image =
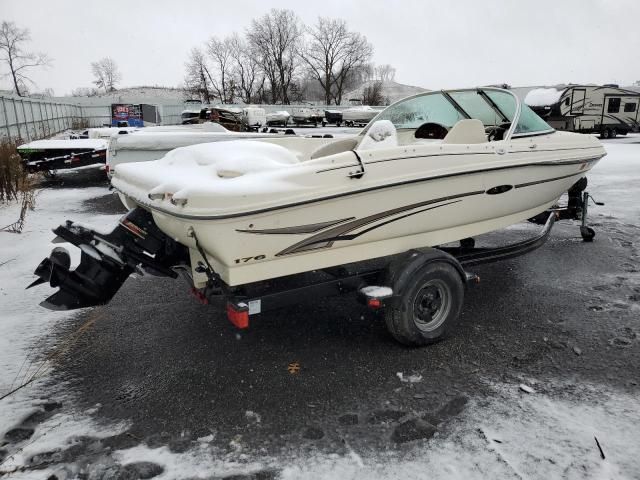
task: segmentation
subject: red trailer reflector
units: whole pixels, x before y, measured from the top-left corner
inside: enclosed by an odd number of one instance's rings
[[[367,304],[370,308],[377,309],[378,309],[382,307],[382,303],[380,299],[376,298],[370,298],[367,300]]]
[[[243,304],[237,305],[227,302],[227,314],[229,321],[239,329],[245,329],[249,327],[249,311],[248,306]]]

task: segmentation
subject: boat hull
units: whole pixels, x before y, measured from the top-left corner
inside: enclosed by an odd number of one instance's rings
[[[202,261],[201,251],[205,252],[208,261],[225,282],[232,286],[395,254],[414,248],[434,246],[493,231],[535,216],[553,205],[606,154],[595,138],[574,134],[557,132],[552,134],[495,142],[465,145],[430,142],[383,149],[349,151],[303,162],[262,175],[263,189],[249,188],[244,195],[226,194],[214,188],[199,194],[196,189],[184,206],[172,204],[169,194],[158,200],[147,200],[135,192],[148,192],[159,181],[140,174],[114,180],[114,186],[121,191],[128,207],[141,206],[150,210],[158,227],[172,238],[189,247],[192,268]],[[285,138],[268,140],[298,151],[319,139]],[[194,284],[201,287],[207,279],[204,273],[193,270]],[[159,166],[144,173],[162,177]],[[138,200],[125,197],[131,191]],[[286,190],[277,190],[278,186],[286,185]],[[201,248],[196,248],[196,237]]]
[[[183,218],[152,209],[154,219],[161,230],[189,247],[193,266],[202,259],[191,232],[195,234],[209,261],[227,284],[232,286],[399,253],[414,248],[438,245],[496,230],[532,217],[556,203],[561,195],[584,176],[595,160],[554,166],[530,166],[427,180],[345,196],[258,214],[218,220]],[[195,286],[205,284],[206,276],[194,271]]]

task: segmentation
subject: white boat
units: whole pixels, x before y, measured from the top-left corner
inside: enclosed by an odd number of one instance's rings
[[[277,111],[275,112],[271,112],[266,115],[266,125],[271,126],[277,126],[275,125],[286,127],[290,119],[291,115],[286,111]]]
[[[17,152],[21,157],[24,168],[30,172],[51,172],[64,169],[71,169],[96,164],[104,164],[106,159],[107,141],[103,139],[50,139],[48,140],[38,140],[17,146]]]
[[[171,275],[176,267],[187,268],[195,288],[206,289],[215,282],[224,289],[289,275],[398,254],[416,248],[441,245],[506,227],[547,211],[606,154],[601,144],[594,137],[555,131],[510,92],[492,87],[423,93],[400,101],[385,109],[356,137],[337,139],[289,137],[197,145],[173,150],[158,161],[120,165],[111,182],[130,212],[110,234],[96,232],[69,222],[54,231],[83,249],[81,266],[70,273],[68,262],[47,258],[36,273],[62,290],[44,303],[50,308],[73,308],[107,302],[130,274],[141,266],[157,274]],[[64,276],[54,273],[60,267]]]
[[[310,124],[316,126],[322,122],[324,117],[322,112],[317,109],[308,107],[299,107],[292,109],[291,119],[293,124],[297,126]]]
[[[374,117],[380,113],[381,109],[375,109],[369,106],[358,106],[346,109],[342,111],[342,120],[347,126],[364,125],[368,124]]]
[[[245,131],[257,131],[261,126],[266,126],[267,122],[266,113],[264,109],[260,107],[253,107],[246,107],[242,109],[242,123]]]

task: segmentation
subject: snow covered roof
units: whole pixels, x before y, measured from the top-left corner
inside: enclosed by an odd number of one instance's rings
[[[537,88],[539,89],[534,89],[528,92],[525,98],[525,103],[529,106],[535,107],[540,106],[549,106],[558,103],[565,89],[549,88]]]

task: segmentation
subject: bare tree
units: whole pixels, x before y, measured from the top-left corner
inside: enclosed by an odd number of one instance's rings
[[[368,63],[373,55],[373,48],[364,35],[355,32],[349,33],[349,40],[346,46],[344,55],[336,72],[333,77],[334,78],[335,92],[333,96],[336,105],[340,105],[342,101],[342,97],[346,87],[353,73]]]
[[[382,105],[384,101],[384,98],[382,94],[382,81],[378,80],[372,82],[363,89],[363,96],[362,101],[364,105],[369,105],[373,106]]]
[[[209,77],[204,54],[199,48],[192,48],[189,59],[185,64],[186,71],[185,78],[185,87],[188,93],[197,95],[199,99],[203,101],[207,104],[211,103],[212,94],[209,89]]]
[[[334,19],[319,17],[316,25],[310,28],[306,28],[308,39],[300,50],[300,55],[310,75],[318,81],[324,92],[325,104],[330,105],[332,98],[332,89],[335,79],[335,71],[339,68],[347,49],[350,40],[345,21],[340,19]]]
[[[21,29],[13,22],[3,21],[0,27],[0,51],[4,56],[0,59],[6,63],[9,69],[9,73],[2,76],[10,76],[12,81],[15,93],[19,96],[23,96],[27,89],[27,84],[36,85],[28,76],[28,70],[35,67],[45,67],[50,65],[50,60],[45,53],[30,53],[23,50],[24,44],[30,40],[30,33],[28,29]]]
[[[115,62],[111,57],[105,57],[96,62],[92,62],[91,65],[92,72],[95,78],[94,82],[98,88],[104,88],[106,92],[111,92],[116,90],[115,86],[121,81],[121,75]]]
[[[256,57],[255,52],[251,51],[247,42],[234,33],[230,39],[230,52],[233,63],[232,72],[236,80],[235,81],[238,86],[242,101],[248,104],[254,100],[255,94],[260,81],[259,72],[260,69]]]
[[[249,42],[258,56],[261,68],[271,84],[272,98],[274,103],[279,99],[285,104],[289,104],[289,90],[297,65],[297,45],[301,36],[301,30],[300,21],[293,11],[281,9],[272,9],[270,12],[257,19],[253,19],[247,34]]]
[[[222,103],[233,103],[234,91],[234,84],[232,72],[232,41],[230,37],[225,38],[221,40],[215,37],[211,37],[207,45],[207,52],[209,57],[212,62],[212,68],[206,70],[210,82],[214,91],[220,99]]]
[[[389,64],[384,64],[376,67],[375,70],[377,79],[383,82],[389,81],[393,81],[395,78],[396,69]]]

